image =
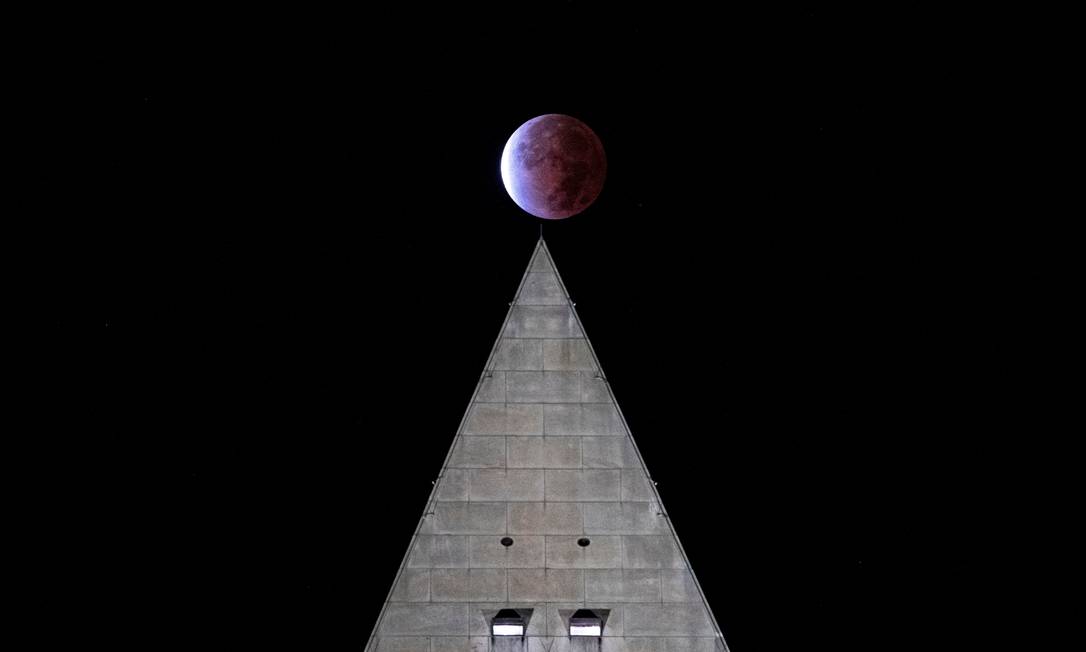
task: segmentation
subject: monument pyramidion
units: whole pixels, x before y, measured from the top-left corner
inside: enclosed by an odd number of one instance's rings
[[[728,652],[727,645],[695,577],[546,246],[540,238],[423,513],[365,650],[369,652]]]

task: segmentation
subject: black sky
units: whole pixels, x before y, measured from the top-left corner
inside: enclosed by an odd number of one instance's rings
[[[359,650],[368,636],[534,245],[541,222],[518,210],[502,189],[497,163],[506,138],[526,119],[549,112],[573,114],[596,130],[608,152],[609,176],[599,201],[581,216],[544,225],[544,235],[714,611],[733,650],[880,649],[890,637],[882,625],[896,597],[886,588],[914,571],[931,542],[915,530],[914,498],[946,480],[940,466],[961,458],[939,418],[970,355],[968,330],[955,319],[978,299],[976,278],[953,255],[963,231],[918,204],[925,182],[895,77],[879,46],[894,26],[885,19],[809,8],[770,10],[603,9],[570,2],[505,13],[367,9],[341,15],[149,16],[114,38],[105,36],[65,63],[75,104],[55,109],[69,183],[46,186],[51,244],[41,266],[50,352],[42,362],[56,423],[39,451],[49,470],[34,491],[53,509],[41,518],[66,535],[39,542],[56,559],[36,603],[45,611],[90,602],[106,606],[71,628],[143,642],[192,648]]]

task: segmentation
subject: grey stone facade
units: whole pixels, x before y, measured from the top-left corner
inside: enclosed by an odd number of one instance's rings
[[[728,648],[702,595],[589,344],[544,242],[540,240],[451,449],[403,564],[367,646],[367,652],[725,652]],[[531,609],[525,637],[491,637],[490,619],[502,608]],[[600,638],[569,637],[569,617],[579,608],[595,609],[607,616]],[[513,538],[512,546],[502,545],[502,537]]]

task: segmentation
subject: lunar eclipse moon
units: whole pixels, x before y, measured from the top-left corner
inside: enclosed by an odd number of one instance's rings
[[[602,144],[597,136],[587,125],[573,117],[561,114],[546,114],[531,119],[520,126],[507,141],[502,154],[500,168],[504,185],[509,195],[520,208],[536,217],[553,220],[568,218],[583,211],[593,203],[601,191],[606,174],[606,158]]]

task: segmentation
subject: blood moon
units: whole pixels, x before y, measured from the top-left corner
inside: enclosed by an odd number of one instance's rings
[[[564,219],[581,212],[593,203],[601,191],[606,174],[606,159],[603,147],[598,137],[587,125],[573,117],[561,114],[546,114],[531,119],[520,126],[507,141],[502,154],[500,168],[504,186],[516,204],[531,215],[546,219]]]

